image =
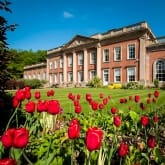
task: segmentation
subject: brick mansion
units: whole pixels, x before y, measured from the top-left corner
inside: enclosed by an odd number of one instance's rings
[[[152,85],[154,80],[158,79],[160,83],[165,83],[165,37],[161,37],[157,38],[154,34],[151,29],[146,22],[140,22],[135,24],[116,29],[109,30],[109,31],[97,34],[90,36],[85,36],[77,35],[65,44],[59,47],[48,50],[46,57],[46,62],[24,67],[24,79],[34,79],[47,80],[49,86],[56,84],[63,87],[69,84],[76,86],[83,86],[89,82],[92,78],[96,76],[101,78],[103,85],[107,85],[113,83],[121,83],[125,84],[129,82],[134,81],[138,82],[146,86],[148,85]]]

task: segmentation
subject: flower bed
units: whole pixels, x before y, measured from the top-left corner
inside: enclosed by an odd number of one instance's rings
[[[75,164],[80,165],[82,164],[115,165],[119,164],[124,165],[164,164],[165,162],[164,150],[165,138],[164,122],[165,118],[164,107],[157,107],[157,102],[159,98],[160,92],[156,90],[154,93],[149,93],[144,100],[139,95],[123,97],[118,100],[118,104],[125,106],[129,103],[128,109],[130,110],[127,113],[112,104],[112,96],[106,96],[102,92],[98,96],[98,101],[93,98],[91,93],[86,93],[85,97],[78,94],[68,93],[68,98],[70,101],[68,108],[73,108],[74,113],[66,113],[61,106],[60,101],[54,99],[55,91],[51,89],[47,91],[47,100],[42,100],[40,91],[35,91],[35,101],[33,101],[31,91],[29,87],[26,87],[17,91],[14,96],[12,102],[15,110],[8,123],[1,137],[0,150],[0,165],[4,164],[8,165],[23,164],[50,165]],[[88,104],[90,111],[84,114],[81,101],[82,97],[86,100],[84,104]],[[18,120],[18,112],[21,111],[24,116],[24,121],[20,124]],[[15,120],[15,127],[14,129],[11,122]],[[109,104],[111,104],[111,109],[107,108]],[[23,107],[21,102],[24,102]]]

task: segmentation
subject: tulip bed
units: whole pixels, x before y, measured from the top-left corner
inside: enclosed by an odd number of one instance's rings
[[[147,165],[165,165],[165,129],[164,125],[165,121],[165,105],[163,101],[165,95],[165,91],[161,90],[133,90],[115,89],[113,92],[107,89],[49,89],[41,91],[37,90],[31,90],[28,86],[23,89],[20,89],[13,93],[12,104],[14,110],[0,139],[0,165],[87,165]]]

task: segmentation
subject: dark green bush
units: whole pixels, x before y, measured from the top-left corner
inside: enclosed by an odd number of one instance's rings
[[[39,88],[43,87],[43,86],[45,82],[46,81],[42,81],[37,79],[33,79],[29,80],[24,80],[24,85],[26,86],[30,86],[32,90],[33,89]]]

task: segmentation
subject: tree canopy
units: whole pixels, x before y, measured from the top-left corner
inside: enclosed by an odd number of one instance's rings
[[[8,69],[8,62],[11,60],[12,56],[9,51],[7,41],[6,41],[7,39],[6,34],[8,30],[9,30],[13,31],[16,27],[17,26],[16,24],[10,25],[8,25],[8,23],[6,19],[4,18],[6,17],[0,16],[0,90],[3,90],[5,85],[5,83],[9,78],[10,80],[10,73]],[[0,0],[0,10],[5,10],[3,11],[10,12],[11,14],[11,10],[7,6],[11,4],[9,1],[5,0]]]
[[[10,49],[10,53],[11,53],[13,57],[10,61],[8,65],[8,66],[9,71],[10,69],[11,77],[15,79],[19,79],[23,77],[23,68],[26,66],[39,63],[47,61],[46,60],[46,51],[42,50],[37,50],[39,51],[34,52],[31,50],[18,50]]]

